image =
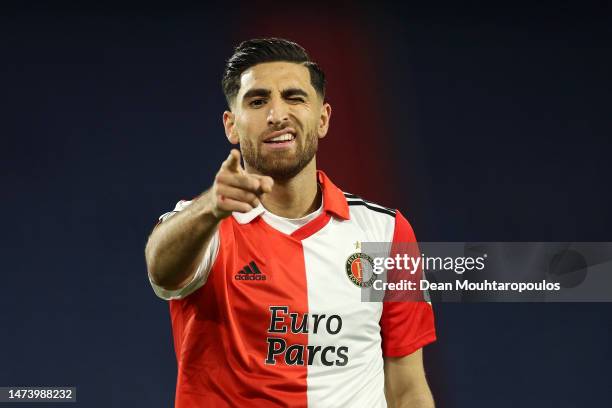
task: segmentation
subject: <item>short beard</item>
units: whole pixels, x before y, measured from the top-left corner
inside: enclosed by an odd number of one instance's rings
[[[289,162],[285,159],[267,159],[258,154],[254,145],[249,141],[241,141],[241,152],[245,162],[258,173],[272,177],[275,181],[288,181],[296,176],[311,162],[317,151],[318,147],[318,138],[316,134],[312,133],[305,138],[304,146],[297,154],[295,162]]]

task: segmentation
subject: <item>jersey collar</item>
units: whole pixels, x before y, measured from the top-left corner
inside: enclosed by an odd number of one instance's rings
[[[332,182],[323,171],[319,170],[317,172],[317,179],[322,188],[324,211],[344,220],[348,220],[350,218],[348,205],[343,192],[335,185]]]
[[[332,182],[323,171],[319,170],[317,172],[317,180],[321,187],[323,195],[323,208],[324,212],[328,213],[346,221],[350,218],[348,205],[345,197],[342,191],[336,186]],[[245,224],[249,223],[266,211],[262,204],[247,213],[233,212],[232,215],[239,224]]]
[[[259,206],[246,213],[236,212],[231,212],[236,221],[240,224],[247,224],[256,218],[261,215],[266,211],[262,204],[260,202]]]

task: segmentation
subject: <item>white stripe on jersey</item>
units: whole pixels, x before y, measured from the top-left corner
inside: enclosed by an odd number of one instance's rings
[[[385,407],[383,362],[379,321],[384,307],[381,302],[361,302],[362,289],[350,282],[347,276],[345,263],[350,255],[356,252],[355,242],[392,242],[395,222],[394,217],[360,206],[350,207],[351,222],[345,222],[332,218],[326,227],[314,235],[302,241],[307,277],[308,300],[309,314],[339,315],[342,319],[342,329],[336,335],[320,329],[314,334],[313,319],[309,319],[309,345],[348,347],[348,364],[344,366],[324,366],[319,358],[314,359],[315,364],[308,366],[307,391],[309,407],[337,407],[374,408]],[[330,287],[334,287],[334,297],[329,296]]]

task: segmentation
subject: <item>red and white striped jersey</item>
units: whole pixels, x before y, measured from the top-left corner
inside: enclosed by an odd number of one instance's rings
[[[346,260],[356,253],[355,242],[416,242],[410,223],[399,212],[366,201],[338,189],[322,171],[317,176],[322,190],[323,204],[319,211],[299,220],[286,220],[268,213],[262,206],[247,213],[236,213],[222,221],[192,282],[177,291],[167,291],[152,284],[156,293],[169,301],[178,371],[175,407],[385,407],[383,356],[406,356],[436,339],[431,305],[426,302],[361,302],[361,288],[350,279]],[[174,211],[179,211],[190,202],[179,202]]]

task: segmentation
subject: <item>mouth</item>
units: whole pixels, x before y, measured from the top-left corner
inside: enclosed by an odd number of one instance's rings
[[[294,141],[296,137],[296,131],[292,128],[286,128],[281,130],[273,132],[267,135],[263,142],[270,145],[279,145],[277,146],[286,145],[290,145]]]

